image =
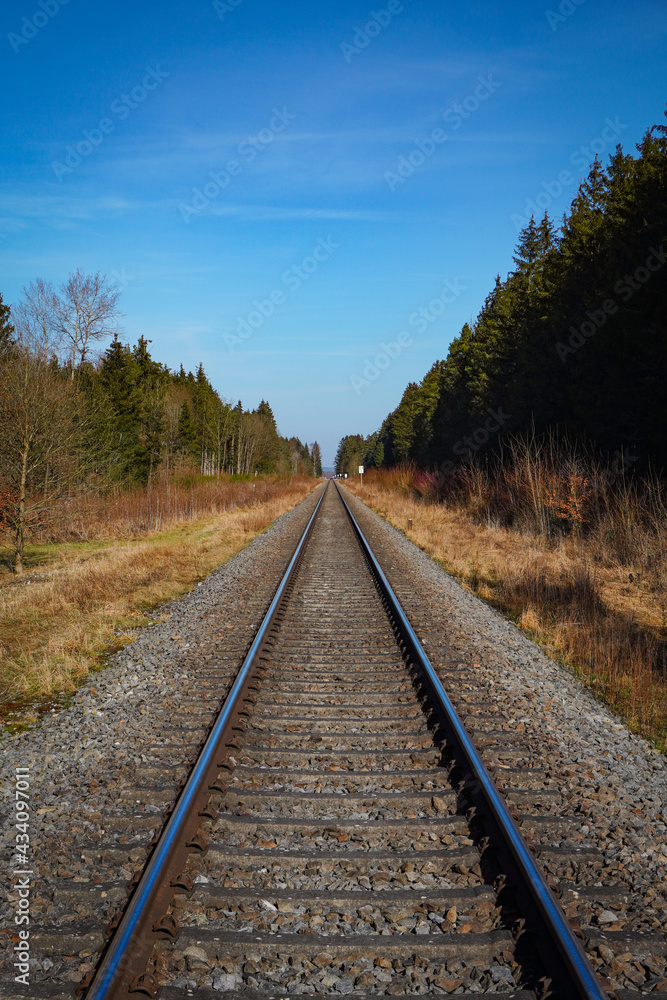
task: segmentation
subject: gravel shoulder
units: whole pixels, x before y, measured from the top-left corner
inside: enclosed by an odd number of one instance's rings
[[[40,983],[76,983],[93,967],[104,940],[104,925],[123,904],[132,874],[143,864],[150,841],[189,766],[257,628],[279,578],[321,493],[317,490],[187,595],[160,610],[170,616],[128,645],[63,708],[46,717],[32,731],[0,740],[0,770],[8,808],[0,839],[5,858],[12,859],[15,840],[13,816],[16,767],[29,768],[30,828],[31,979],[37,991]],[[508,797],[520,793],[525,826],[539,847],[544,864],[568,889],[565,909],[587,926],[597,967],[619,986],[648,992],[667,990],[667,760],[644,740],[634,735],[586,690],[507,619],[467,591],[401,533],[348,493],[352,508],[466,723],[487,738],[483,755],[503,774]],[[17,902],[12,871],[7,867],[0,877],[0,978],[9,978]],[[553,796],[554,823],[543,823],[546,794]],[[195,671],[203,690],[194,692]]]
[[[667,759],[644,739],[634,734],[572,676],[500,613],[469,592],[402,533],[345,490],[352,509],[466,724],[484,744],[483,755],[503,778],[509,799],[515,786],[525,789],[527,767],[536,805],[525,799],[518,807],[526,816],[522,824],[541,850],[543,865],[558,878],[577,888],[615,887],[624,893],[612,910],[602,904],[592,908],[573,895],[564,903],[568,915],[577,916],[593,940],[592,950],[598,969],[622,987],[667,991]],[[545,809],[537,800],[546,793],[555,795],[552,824],[531,823],[531,814]]]
[[[70,705],[45,716],[31,731],[0,739],[0,781],[6,794],[0,848],[6,861],[0,876],[0,979],[8,978],[17,929],[16,842],[14,804],[17,767],[28,769],[29,847],[25,859],[30,876],[31,981],[78,982],[93,965],[105,939],[104,926],[124,903],[132,875],[145,861],[150,840],[163,823],[164,810],[176,797],[178,783],[188,772],[210,723],[227,691],[322,491],[318,490],[280,518],[185,597],[159,608],[154,617],[168,616],[109,659],[109,664],[75,694]],[[205,690],[198,694],[191,678],[196,672]],[[76,944],[66,939],[70,927]],[[82,919],[87,929],[80,937]]]

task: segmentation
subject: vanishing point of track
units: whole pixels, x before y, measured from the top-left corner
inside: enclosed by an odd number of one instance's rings
[[[78,991],[90,1000],[136,996],[197,997],[394,994],[457,991],[461,966],[474,969],[478,993],[503,993],[516,997],[604,998],[610,994],[596,975],[557,900],[558,886],[546,878],[459,718],[337,486],[326,487],[234,683],[129,900],[94,976]]]

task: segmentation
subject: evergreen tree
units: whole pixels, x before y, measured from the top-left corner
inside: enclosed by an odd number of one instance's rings
[[[262,400],[257,408],[256,412],[260,418],[264,420],[271,429],[277,434],[277,428],[275,418],[269,403],[264,400]]]
[[[139,385],[140,367],[134,354],[128,345],[123,345],[116,336],[105,354],[100,366],[98,382],[108,405],[101,411],[107,410],[110,416],[110,431],[109,450],[106,459],[108,473],[113,477],[143,482],[147,481],[151,465],[150,451],[142,441],[141,428],[143,402]]]
[[[359,465],[363,465],[366,452],[366,441],[362,435],[348,435],[341,439],[337,452],[335,460],[335,472],[340,475],[347,475],[351,476],[357,474]]]
[[[11,308],[3,303],[2,293],[0,295],[0,356],[10,348],[12,344],[12,338],[15,331],[11,319]]]
[[[499,275],[473,324],[466,324],[450,345],[446,360],[436,363],[421,382],[408,385],[399,404],[366,443],[368,465],[376,454],[385,466],[411,460],[424,467],[439,465],[471,451],[460,443],[476,433],[480,442],[476,455],[495,448],[503,434],[530,430],[539,434],[556,426],[570,437],[596,446],[604,453],[611,453],[629,439],[641,448],[645,461],[662,468],[667,458],[667,310],[667,126],[661,123],[645,133],[636,158],[617,148],[606,167],[596,158],[581,184],[558,232],[547,215],[538,223],[533,217],[519,236],[512,270],[503,281]],[[342,439],[337,459],[342,468],[348,461],[354,435]],[[499,430],[486,431],[487,420]]]
[[[313,466],[313,475],[317,478],[321,478],[322,474],[322,467],[320,446],[319,446],[318,442],[314,442],[311,448],[311,455]]]
[[[184,401],[181,408],[178,426],[177,447],[183,459],[197,460],[199,456],[198,439],[197,428],[190,409],[188,402]]]
[[[170,375],[164,366],[152,360],[148,351],[148,341],[142,336],[133,350],[133,355],[137,368],[137,388],[140,398],[140,404],[137,415],[140,422],[140,438],[147,454],[148,469],[142,469],[142,476],[150,478],[161,459],[161,452],[165,426],[164,402]]]
[[[182,366],[175,374],[151,358],[148,340],[141,336],[134,347],[122,343],[117,334],[98,363],[88,359],[89,346],[102,329],[93,316],[86,328],[72,326],[64,361],[59,353],[62,342],[53,287],[38,278],[27,287],[13,314],[0,298],[0,523],[14,533],[16,573],[21,571],[23,547],[32,525],[39,524],[43,530],[61,501],[70,504],[74,491],[124,484],[133,487],[153,483],[162,462],[167,476],[175,453],[189,463],[197,463],[203,475],[220,475],[234,469],[248,475],[254,471],[289,472],[294,454],[298,473],[313,474],[313,463],[308,447],[298,439],[280,439],[270,404],[263,399],[256,412],[245,412],[240,401],[234,409],[217,394],[200,363],[194,375]],[[85,277],[79,272],[74,276],[81,285]]]

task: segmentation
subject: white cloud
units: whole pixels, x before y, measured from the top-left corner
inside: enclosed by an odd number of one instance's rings
[[[258,221],[276,221],[298,219],[357,221],[384,221],[390,217],[390,213],[366,210],[323,208],[296,208],[275,206],[247,205],[240,204],[234,205],[212,203],[208,212],[219,216],[243,218]]]

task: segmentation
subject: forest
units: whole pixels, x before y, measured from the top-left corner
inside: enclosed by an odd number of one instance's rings
[[[445,359],[435,361],[420,383],[409,383],[398,406],[371,436],[349,435],[341,440],[336,459],[336,472],[356,472],[356,466],[391,467],[406,462],[433,473],[446,491],[447,477],[468,460],[487,462],[502,453],[502,441],[520,436],[540,440],[554,436],[633,473],[664,469],[667,458],[667,267],[667,126],[659,124],[647,130],[634,156],[618,146],[605,167],[596,157],[569,210],[557,224],[547,216],[531,219],[521,232],[514,256],[515,267],[504,280],[498,276],[473,324],[466,323],[450,345]]]
[[[14,540],[13,572],[22,573],[24,547],[32,533],[48,539],[64,516],[90,505],[91,499],[137,490],[151,491],[158,480],[196,476],[213,479],[261,474],[321,476],[320,446],[280,436],[268,401],[249,411],[222,398],[210,382],[201,364],[193,371],[173,371],[150,355],[151,342],[141,336],[134,346],[121,342],[119,328],[118,289],[99,274],[87,275],[78,269],[58,289],[38,278],[25,288],[21,301],[11,308],[0,299],[0,526]],[[96,352],[98,342],[112,338],[109,348]]]
[[[606,166],[596,159],[561,222],[531,218],[520,233],[509,275],[497,278],[477,317],[454,338],[444,359],[435,361],[420,383],[409,383],[397,407],[372,435],[347,435],[339,442],[335,471],[350,474],[349,486],[435,558],[477,595],[494,604],[571,669],[635,728],[664,746],[667,739],[667,427],[667,127],[658,124],[645,133],[634,157],[618,147]],[[357,465],[367,468],[362,494]]]

